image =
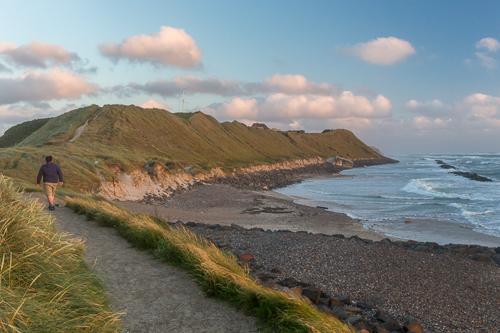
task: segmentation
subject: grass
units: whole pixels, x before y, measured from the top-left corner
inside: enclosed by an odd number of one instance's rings
[[[52,118],[43,118],[24,122],[20,124],[14,126],[6,130],[3,136],[0,137],[0,148],[4,148],[13,146],[21,142],[48,122]]]
[[[346,332],[354,332],[351,328],[335,319],[317,311],[302,300],[268,288],[261,285],[248,275],[248,269],[238,265],[237,260],[232,253],[219,250],[214,244],[202,239],[185,229],[173,229],[163,219],[145,214],[135,214],[124,208],[101,197],[85,197],[81,196],[77,198],[66,198],[67,206],[80,214],[85,214],[88,218],[96,221],[104,226],[115,228],[118,233],[139,249],[148,250],[161,260],[186,269],[209,295],[228,301],[258,318],[270,332],[331,332],[335,333]]]
[[[133,106],[111,105],[103,108],[93,105],[88,107],[71,111],[51,119],[44,125],[15,147],[0,149],[0,172],[10,177],[33,183],[39,168],[46,155],[52,155],[63,171],[67,180],[65,186],[76,191],[91,193],[101,187],[98,170],[108,182],[122,173],[129,173],[134,170],[140,170],[147,164],[155,160],[166,173],[185,172],[181,169],[186,165],[205,172],[215,165],[229,171],[245,166],[269,164],[303,158],[340,156],[348,158],[360,158],[381,157],[362,142],[350,131],[339,129],[326,133],[313,133],[299,134],[249,128],[236,121],[219,123],[216,119],[201,112],[173,114],[167,111],[158,109],[145,109]],[[69,143],[77,128],[88,120],[88,124],[80,137],[73,142]]]
[[[83,258],[83,244],[79,241],[69,242],[57,231],[52,218],[41,209],[34,200],[24,199],[9,180],[0,174],[0,331],[5,332],[114,332],[119,331],[119,316],[111,311],[99,279],[88,267]]]

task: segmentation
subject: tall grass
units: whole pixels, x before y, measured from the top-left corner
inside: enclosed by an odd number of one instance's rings
[[[119,316],[111,311],[101,283],[83,260],[83,246],[81,241],[70,242],[62,238],[62,234],[57,232],[52,218],[41,209],[34,200],[25,200],[21,196],[4,176],[0,175],[0,332],[115,332],[119,330]]]
[[[198,237],[186,229],[173,229],[162,219],[147,214],[135,214],[118,205],[99,197],[88,197],[70,198],[66,197],[67,205],[77,213],[84,214],[102,225],[115,228],[120,234],[140,249],[149,250],[159,259],[186,269],[198,282],[209,295],[229,301],[238,307],[255,316],[263,322],[267,328],[273,332],[353,332],[349,327],[335,319],[317,311],[302,300],[268,288],[261,285],[248,275],[248,270],[239,266],[236,259],[232,253],[220,251],[214,244]]]

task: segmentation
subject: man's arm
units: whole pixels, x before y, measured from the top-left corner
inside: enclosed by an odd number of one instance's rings
[[[59,185],[62,186],[64,181],[63,179],[63,175],[61,170],[59,166],[57,166],[57,172],[59,179]]]
[[[43,174],[43,164],[39,171],[37,178],[37,186],[40,186],[41,179]]]

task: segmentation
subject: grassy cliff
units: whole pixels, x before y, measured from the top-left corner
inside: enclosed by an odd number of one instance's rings
[[[4,135],[0,137],[0,148],[5,148],[14,146],[21,142],[44,125],[52,118],[43,118],[41,119],[37,119],[21,123],[12,127],[5,131]]]
[[[298,134],[268,130],[261,130],[247,127],[236,121],[220,123],[212,117],[199,112],[176,115],[164,110],[156,109],[144,109],[136,106],[110,105],[102,107],[94,105],[72,111],[51,119],[14,147],[0,150],[0,171],[8,176],[34,183],[39,166],[44,162],[44,156],[53,154],[55,161],[65,170],[65,177],[72,180],[66,184],[72,189],[82,191],[90,191],[100,186],[100,180],[97,172],[98,168],[107,180],[111,180],[116,170],[127,172],[137,169],[142,169],[147,161],[158,161],[171,172],[175,172],[185,166],[195,166],[199,170],[207,170],[216,165],[222,166],[229,169],[249,165],[268,164],[301,158],[342,156],[348,158],[364,158],[381,157],[376,152],[357,138],[352,132],[340,129],[325,133],[310,133]],[[78,128],[87,124],[79,136],[72,142]]]

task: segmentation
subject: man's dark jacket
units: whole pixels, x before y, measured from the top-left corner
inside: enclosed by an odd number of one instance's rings
[[[40,168],[37,179],[37,184],[40,184],[43,175],[44,184],[45,183],[58,183],[59,178],[59,182],[64,182],[62,172],[59,166],[56,164],[52,162],[48,162],[44,164]]]

